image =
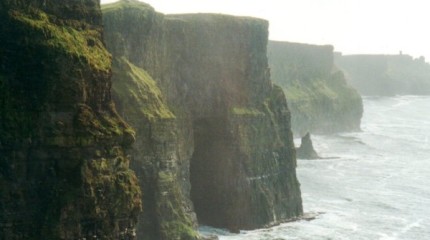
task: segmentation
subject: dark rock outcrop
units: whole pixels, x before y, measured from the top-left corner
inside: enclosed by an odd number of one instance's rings
[[[299,185],[295,173],[296,164],[295,153],[290,125],[290,116],[283,91],[278,87],[272,85],[266,56],[268,25],[266,21],[252,18],[236,17],[215,14],[165,15],[157,13],[149,5],[129,0],[104,6],[105,39],[115,58],[122,58],[135,67],[147,72],[155,82],[165,99],[161,101],[170,112],[167,121],[157,115],[151,123],[145,113],[135,113],[133,127],[155,128],[151,136],[138,135],[137,144],[141,141],[144,148],[166,144],[172,152],[167,159],[165,153],[153,151],[152,159],[145,159],[136,152],[134,156],[143,165],[137,166],[142,182],[155,187],[149,190],[143,183],[144,192],[154,196],[161,192],[172,197],[172,189],[177,189],[178,195],[168,201],[173,210],[159,212],[156,198],[144,198],[144,206],[155,206],[154,214],[158,217],[151,230],[150,224],[142,225],[142,239],[152,239],[151,236],[162,236],[166,239],[189,239],[177,233],[185,232],[185,236],[192,236],[188,230],[193,228],[192,201],[200,223],[233,230],[250,229],[281,222],[303,214]],[[163,190],[156,183],[158,174],[172,179]],[[129,105],[127,99],[118,95],[118,103],[124,112]],[[168,225],[163,218],[169,219],[173,222],[181,221],[188,227]],[[149,221],[150,215],[143,215],[142,222]],[[128,81],[123,77],[115,77],[118,81]],[[173,209],[179,209],[181,213],[175,214]],[[168,166],[158,166],[168,162]]]
[[[268,57],[273,81],[281,86],[285,92],[292,115],[292,126],[293,132],[302,135],[308,132],[321,133],[325,134],[328,133],[359,130],[363,109],[362,100],[357,91],[352,88],[347,84],[343,74],[334,64],[332,46],[322,46],[294,43],[270,41],[268,47]]]
[[[311,138],[310,133],[307,133],[306,135],[301,138],[301,144],[299,148],[297,150],[297,158],[302,159],[316,159],[320,158],[315,150],[314,150]]]
[[[415,59],[408,55],[346,55],[336,54],[336,63],[345,73],[350,84],[356,88],[362,95],[375,96],[411,95],[426,95],[430,94],[430,64],[426,63],[423,57]]]
[[[0,239],[111,239],[133,238],[136,219],[141,207],[141,192],[135,175],[129,168],[129,161],[125,150],[134,140],[134,133],[117,114],[110,96],[111,57],[105,48],[101,38],[101,14],[99,1],[94,0],[36,1],[5,0],[0,3],[0,210]]]

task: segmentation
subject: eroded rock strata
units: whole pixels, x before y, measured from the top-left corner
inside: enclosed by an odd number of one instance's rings
[[[134,132],[117,114],[110,95],[111,57],[104,47],[101,37],[101,12],[98,0],[73,1],[34,0],[30,1],[6,0],[0,2],[0,209],[0,239],[133,239],[137,216],[141,208],[141,192],[135,175],[129,168],[129,159],[125,151],[134,140]]]
[[[155,206],[154,212],[141,218],[143,240],[146,232],[158,236],[174,236],[178,239],[186,239],[176,234],[189,230],[172,231],[171,235],[165,233],[175,227],[167,225],[169,221],[180,221],[189,229],[195,225],[192,215],[192,200],[199,223],[233,230],[250,229],[281,222],[302,214],[300,190],[295,171],[296,166],[295,153],[290,125],[290,115],[282,89],[271,84],[266,54],[268,23],[259,19],[210,14],[176,15],[163,15],[155,12],[153,8],[143,3],[123,0],[117,3],[104,6],[104,21],[107,46],[125,67],[120,67],[120,72],[132,66],[146,72],[154,81],[162,96],[159,101],[154,101],[155,97],[149,97],[146,102],[163,104],[166,110],[159,114],[145,110],[145,103],[141,105],[142,111],[133,113],[131,101],[142,101],[118,95],[118,104],[126,116],[137,120],[128,119],[136,128],[155,129],[148,135],[138,135],[133,157],[140,162],[138,173],[145,193],[155,197],[143,198],[145,206]],[[157,205],[159,201],[156,195],[172,196],[168,202],[172,209],[165,212],[156,209],[167,209]],[[139,155],[140,146],[145,149],[152,149],[150,159]],[[167,178],[165,190],[156,184],[160,177]],[[148,223],[151,215],[157,217],[152,229]],[[115,82],[130,81],[128,77],[117,76]],[[170,154],[157,150],[163,147],[170,149]],[[146,188],[144,183],[151,183],[152,189]],[[172,194],[174,188],[178,195]]]
[[[189,190],[181,188],[181,182],[187,179],[185,186],[189,187],[189,163],[180,161],[178,150],[179,144],[177,136],[176,117],[169,109],[157,84],[147,72],[131,63],[124,57],[114,59],[113,68],[113,96],[119,112],[133,127],[136,131],[136,141],[133,146],[132,156],[133,160],[131,166],[137,174],[144,194],[142,199],[146,210],[139,217],[139,224],[137,230],[137,236],[141,239],[194,239],[198,237],[196,232],[197,222],[193,209],[187,194]]]
[[[285,92],[292,115],[292,127],[294,132],[301,136],[308,132],[317,133],[329,133],[347,131],[355,131],[360,129],[360,123],[363,111],[362,100],[358,92],[347,84],[343,72],[338,69],[334,64],[333,47],[284,42],[270,41],[268,47],[268,57],[273,81],[281,86]]]

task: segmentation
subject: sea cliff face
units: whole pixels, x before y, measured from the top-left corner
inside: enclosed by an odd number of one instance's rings
[[[183,167],[179,157],[179,144],[177,134],[176,117],[170,110],[157,84],[147,72],[131,63],[124,57],[114,59],[113,68],[113,97],[119,112],[133,127],[136,131],[136,141],[133,145],[132,156],[133,160],[131,166],[138,175],[140,185],[144,193],[142,200],[146,209],[139,217],[139,224],[137,230],[138,239],[194,239],[198,237],[196,232],[197,222],[190,200],[185,193],[189,193],[189,189],[181,190],[181,182],[189,178],[189,165]],[[182,185],[189,187],[189,181]]]
[[[292,128],[294,132],[301,136],[308,132],[325,134],[330,133],[346,131],[355,131],[360,129],[360,123],[363,111],[362,100],[358,92],[347,84],[343,73],[334,65],[333,46],[322,46],[285,42],[270,41],[268,47],[268,57],[273,81],[282,87],[286,95],[292,116]]]
[[[426,95],[430,94],[430,64],[426,63],[423,57],[415,59],[408,55],[346,55],[336,54],[336,64],[345,72],[347,79],[362,95],[379,96],[408,95]]]
[[[143,149],[153,146],[157,150],[166,145],[170,154],[166,154],[164,149],[152,152],[152,159],[141,156],[136,144],[134,157],[141,162],[140,179],[145,193],[156,196],[161,192],[165,195],[172,196],[168,202],[173,209],[160,213],[157,198],[144,198],[144,206],[155,206],[154,214],[158,217],[153,225],[158,226],[150,230],[150,225],[142,224],[142,239],[149,239],[147,233],[171,239],[184,239],[193,235],[186,229],[194,228],[193,204],[199,223],[234,230],[255,228],[278,223],[303,214],[299,185],[295,173],[296,164],[295,153],[290,125],[290,115],[282,89],[271,84],[266,54],[268,23],[259,19],[210,14],[176,15],[164,15],[157,13],[148,5],[134,1],[122,1],[104,7],[105,38],[108,47],[116,58],[147,73],[161,94],[159,103],[164,105],[163,113],[157,114],[145,112],[128,114],[136,119],[131,125],[141,127],[143,132],[154,129],[150,134],[137,135],[137,143],[142,142]],[[132,111],[127,104],[130,100],[118,94],[118,103],[123,112]],[[165,234],[175,228],[168,221],[180,221],[184,224],[179,231]],[[169,178],[163,191],[157,183],[157,177]],[[150,215],[142,215],[142,223],[150,221]],[[115,82],[128,81],[126,77],[117,76]],[[157,102],[153,97],[148,97],[150,104]],[[150,115],[155,117],[148,121]]]
[[[7,0],[0,3],[0,88],[0,239],[7,239],[115,239],[132,238],[137,216],[141,208],[141,192],[135,175],[130,169],[126,149],[134,140],[134,132],[117,114],[110,95],[111,57],[105,48],[101,38],[101,12],[98,0],[71,1],[67,0],[60,2],[47,0],[19,1]]]

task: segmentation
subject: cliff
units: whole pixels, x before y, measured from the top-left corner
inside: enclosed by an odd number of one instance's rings
[[[349,82],[363,95],[389,96],[396,95],[406,95],[410,94],[421,95],[426,95],[430,94],[430,64],[426,63],[423,57],[415,59],[408,55],[344,55],[338,54],[336,57],[336,63],[345,73]]]
[[[0,239],[7,239],[117,239],[132,238],[137,216],[141,208],[141,193],[135,174],[130,170],[126,149],[134,140],[134,132],[117,114],[110,95],[111,57],[105,48],[101,38],[101,12],[98,0],[72,1],[35,0],[31,1],[7,0],[0,3],[0,88]]]
[[[138,175],[141,187],[144,193],[142,200],[146,209],[139,217],[139,224],[137,230],[138,239],[197,239],[197,221],[190,201],[183,192],[188,193],[189,189],[181,190],[181,183],[184,179],[189,179],[188,167],[181,167],[182,164],[190,164],[181,162],[178,155],[179,145],[177,138],[176,118],[167,105],[161,92],[156,83],[146,71],[129,62],[125,57],[114,59],[113,78],[113,96],[120,114],[136,129],[136,141],[133,146],[132,156],[133,160],[131,166]],[[189,181],[185,184],[189,187]],[[185,177],[182,172],[185,171]]]
[[[161,102],[164,106],[163,114],[154,114],[143,111],[133,113],[129,99],[118,95],[118,102],[125,114],[136,119],[131,125],[145,129],[155,129],[151,134],[137,135],[137,143],[142,142],[142,148],[135,144],[136,152],[133,157],[141,162],[141,181],[144,192],[155,197],[144,198],[144,206],[154,206],[152,215],[157,217],[152,229],[149,215],[141,216],[142,239],[154,239],[150,236],[160,236],[164,239],[192,239],[191,231],[195,226],[194,210],[200,223],[232,230],[256,228],[284,221],[302,214],[300,190],[295,171],[296,166],[295,153],[290,125],[290,116],[282,89],[271,84],[266,55],[268,23],[259,19],[210,14],[174,15],[163,15],[155,12],[153,8],[143,3],[123,0],[117,3],[104,6],[105,39],[115,58],[128,66],[120,68],[129,74],[129,65],[154,80],[151,84],[161,91],[149,91],[161,93],[159,101],[152,97],[147,98],[150,103]],[[152,158],[144,158],[137,149],[148,149],[152,146],[159,150],[164,145],[171,153],[166,156],[165,150],[151,151]],[[162,212],[156,209],[165,209],[156,198],[161,192],[170,197],[167,205],[172,208]],[[167,179],[164,191],[157,183],[157,176]],[[126,77],[116,76],[117,82],[131,81]],[[177,220],[184,225],[175,230]]]
[[[292,130],[299,135],[303,135],[308,132],[325,134],[329,133],[347,131],[355,131],[360,129],[360,125],[363,109],[362,100],[358,92],[347,84],[343,74],[334,64],[333,46],[323,46],[295,43],[270,41],[268,47],[268,57],[273,81],[282,87],[286,95],[292,116]]]

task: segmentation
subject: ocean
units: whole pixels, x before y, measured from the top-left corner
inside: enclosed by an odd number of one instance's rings
[[[242,231],[238,234],[231,234],[224,230],[202,227],[201,232],[215,234],[222,240],[336,240],[340,239],[357,240],[430,240],[430,96],[397,96],[395,97],[364,97],[364,115],[362,119],[361,132],[345,133],[327,136],[312,136],[314,146],[319,155],[331,159],[315,160],[298,160],[297,172],[301,187],[304,211],[310,213],[320,213],[315,220],[286,223],[271,228],[248,231]]]

